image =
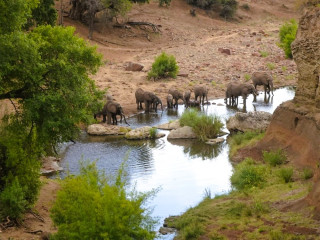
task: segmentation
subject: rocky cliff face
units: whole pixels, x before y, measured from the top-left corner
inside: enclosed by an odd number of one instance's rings
[[[296,39],[292,45],[293,56],[298,68],[299,75],[296,95],[293,101],[287,102],[278,107],[274,113],[270,124],[267,130],[266,135],[262,142],[255,149],[274,149],[283,148],[287,153],[291,163],[301,168],[308,167],[313,169],[314,175],[313,179],[314,183],[313,187],[308,196],[297,204],[307,204],[315,206],[316,212],[315,216],[320,217],[320,8],[316,7],[307,11],[302,17],[300,21]]]
[[[311,104],[316,106],[314,107],[320,108],[320,7],[316,7],[308,11],[303,16],[300,20],[296,38],[292,45],[292,51],[294,59],[297,65],[298,71],[299,72],[298,83],[295,101],[304,104]]]

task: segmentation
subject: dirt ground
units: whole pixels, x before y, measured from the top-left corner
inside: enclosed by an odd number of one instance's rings
[[[161,98],[164,103],[169,89],[175,88],[184,91],[188,89],[192,90],[195,85],[205,85],[209,87],[209,99],[224,97],[226,85],[231,81],[246,81],[246,77],[257,71],[266,71],[273,75],[275,87],[290,85],[295,85],[297,80],[297,72],[295,62],[285,59],[283,52],[277,45],[279,28],[283,22],[292,18],[298,19],[299,15],[294,8],[294,0],[265,0],[261,1],[255,0],[239,1],[239,7],[245,3],[249,4],[250,10],[245,10],[240,7],[235,20],[227,22],[217,16],[212,16],[203,10],[196,9],[196,17],[191,16],[190,11],[192,7],[183,0],[173,0],[170,7],[159,7],[156,2],[152,1],[148,4],[134,6],[127,18],[132,21],[144,21],[160,25],[161,33],[155,33],[147,27],[114,28],[111,24],[96,23],[93,38],[90,43],[97,45],[98,51],[103,55],[104,63],[96,75],[92,76],[99,88],[103,89],[108,88],[108,92],[123,106],[125,115],[130,115],[137,112],[134,94],[137,88],[155,92]],[[55,231],[50,218],[49,210],[59,186],[56,182],[49,180],[43,180],[44,184],[40,193],[39,199],[33,210],[40,218],[28,213],[20,229],[10,228],[0,233],[0,239],[40,239],[40,232],[51,232]],[[150,69],[155,57],[163,52],[175,55],[180,71],[188,77],[179,76],[175,79],[167,79],[154,82],[147,80],[147,74]],[[88,31],[87,26],[64,17],[64,26],[74,25],[78,35],[87,39]],[[125,71],[125,65],[129,62],[144,64],[143,70],[139,72]],[[0,114],[11,104],[0,103]],[[221,53],[220,49],[230,49],[231,55]],[[30,233],[32,231],[39,231],[38,234]],[[69,1],[64,0],[66,8]]]

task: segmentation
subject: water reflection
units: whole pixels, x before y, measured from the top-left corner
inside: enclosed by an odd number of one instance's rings
[[[200,158],[203,160],[212,159],[218,156],[221,152],[223,148],[223,143],[221,143],[214,145],[205,144],[202,142],[196,140],[184,139],[168,139],[168,143],[169,142],[174,145],[181,146],[183,147],[183,152],[188,155],[188,157],[193,159],[196,158]]]

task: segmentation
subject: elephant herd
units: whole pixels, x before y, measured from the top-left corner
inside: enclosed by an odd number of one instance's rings
[[[231,105],[238,105],[238,96],[242,96],[244,105],[246,104],[246,99],[249,94],[258,95],[256,87],[263,84],[264,88],[265,94],[272,92],[273,96],[273,80],[271,76],[264,72],[254,72],[251,78],[253,84],[245,83],[240,83],[233,81],[227,85],[225,103]],[[191,100],[191,92],[189,89],[183,93],[176,89],[170,89],[166,98],[168,108],[178,108],[178,102],[180,98],[183,101],[186,108],[191,107],[196,107],[208,103],[208,88],[205,86],[195,86],[193,91],[194,93],[194,100]],[[123,110],[120,104],[114,101],[110,95],[107,95],[107,101],[102,110],[94,115],[95,120],[97,116],[103,116],[103,122],[110,124],[112,119],[112,124],[117,124],[117,115],[121,116],[120,123],[124,117],[125,123],[129,125],[126,120]],[[143,109],[142,104],[143,102],[145,110],[146,114],[152,110],[156,112],[160,104],[162,112],[163,110],[163,105],[161,99],[155,94],[152,92],[142,90],[144,89],[138,88],[135,93],[137,108],[139,110]]]

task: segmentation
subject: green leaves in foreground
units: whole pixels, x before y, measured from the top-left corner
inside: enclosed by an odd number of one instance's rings
[[[208,139],[217,137],[217,136],[220,132],[223,126],[223,124],[219,117],[214,115],[209,115],[209,116],[196,110],[197,109],[189,109],[183,113],[180,119],[180,125],[183,126],[190,126],[201,141],[205,141]]]
[[[154,239],[155,233],[151,231],[157,222],[150,217],[150,210],[143,208],[143,204],[151,197],[155,194],[155,191],[144,193],[139,193],[133,190],[127,194],[125,187],[123,168],[121,168],[114,183],[110,183],[107,179],[105,175],[98,171],[94,163],[92,163],[82,167],[80,175],[76,176],[70,176],[62,181],[62,188],[58,193],[56,202],[55,202],[51,211],[51,216],[55,224],[58,228],[58,232],[53,237],[53,239],[121,239],[125,240],[138,239]]]

